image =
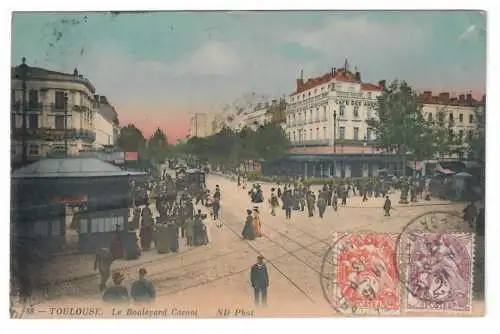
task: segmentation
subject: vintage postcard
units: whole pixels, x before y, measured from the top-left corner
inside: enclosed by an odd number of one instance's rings
[[[478,11],[324,11],[243,11],[16,12],[12,13],[11,70],[11,139],[10,306],[12,318],[74,319],[79,318],[214,318],[484,315],[486,14]]]

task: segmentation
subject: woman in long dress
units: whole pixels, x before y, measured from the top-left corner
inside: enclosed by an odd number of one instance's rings
[[[262,235],[261,226],[261,222],[258,207],[254,207],[253,211],[253,224],[256,237],[261,237]]]
[[[255,240],[255,233],[253,223],[252,210],[247,210],[247,215],[243,231],[242,230],[242,235],[243,239],[250,240]]]

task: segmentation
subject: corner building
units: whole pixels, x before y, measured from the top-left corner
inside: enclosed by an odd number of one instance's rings
[[[352,72],[348,69],[347,60],[345,66],[341,69],[333,68],[327,73],[321,76],[304,80],[302,73],[300,78],[296,80],[296,89],[288,98],[286,110],[286,131],[292,145],[290,152],[286,158],[278,165],[272,166],[266,166],[270,173],[286,173],[290,175],[301,175],[309,177],[352,177],[373,176],[378,169],[385,168],[394,171],[398,169],[398,158],[393,154],[388,154],[374,148],[375,131],[367,126],[366,120],[376,116],[375,111],[378,96],[382,93],[385,86],[385,80],[381,80],[376,84],[362,82],[361,73],[357,71]]]
[[[67,140],[68,155],[77,155],[82,151],[87,151],[92,149],[96,136],[94,128],[94,99],[95,89],[91,82],[80,74],[76,68],[72,74],[53,71],[36,67],[30,67],[24,63],[11,69],[11,159],[14,164],[21,162],[23,139],[27,142],[27,161],[35,161],[53,152],[65,152],[65,140]],[[23,137],[23,112],[26,112],[26,133]],[[23,81],[25,85],[25,105],[23,105]]]

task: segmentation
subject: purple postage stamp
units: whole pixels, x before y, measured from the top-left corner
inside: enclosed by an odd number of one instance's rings
[[[408,264],[406,270],[407,291],[406,296],[406,307],[408,311],[470,312],[471,310],[473,276],[472,271],[474,244],[474,235],[470,233],[423,233],[408,239]]]

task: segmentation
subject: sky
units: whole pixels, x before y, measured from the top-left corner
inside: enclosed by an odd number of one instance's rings
[[[158,127],[165,131],[170,142],[187,136],[190,116],[196,112],[213,112],[249,93],[277,97],[291,94],[295,88],[295,80],[303,69],[305,79],[329,72],[332,67],[342,67],[347,56],[350,66],[359,68],[364,82],[404,80],[418,90],[431,89],[435,92],[446,91],[461,93],[471,91],[479,98],[486,89],[486,16],[483,12],[461,11],[305,11],[283,12],[162,12],[109,14],[104,13],[14,13],[12,21],[12,65],[18,65],[25,56],[29,65],[48,68],[53,70],[72,73],[75,68],[92,82],[100,95],[105,95],[118,111],[121,125],[133,123],[149,137]]]

